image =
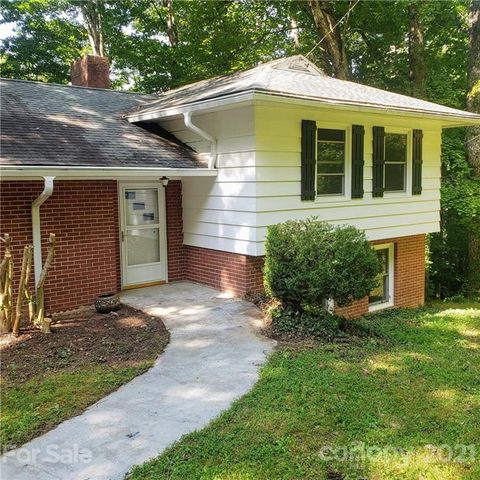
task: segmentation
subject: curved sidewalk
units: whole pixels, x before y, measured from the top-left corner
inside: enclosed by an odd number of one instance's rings
[[[159,287],[150,287],[127,292],[122,295],[123,302],[152,314],[161,316],[171,334],[169,345],[150,370],[88,408],[83,414],[66,421],[53,430],[4,455],[1,466],[1,478],[28,480],[80,480],[121,479],[133,466],[159,454],[168,446],[185,434],[203,427],[253,386],[258,377],[258,369],[274,346],[274,342],[256,335],[262,317],[251,303],[229,298],[215,290],[187,282],[180,282]]]

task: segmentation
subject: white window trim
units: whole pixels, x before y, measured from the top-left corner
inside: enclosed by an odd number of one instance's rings
[[[343,201],[351,201],[351,125],[340,125],[333,123],[321,123],[317,122],[316,126],[315,151],[315,203],[325,203]],[[317,164],[318,129],[324,129],[341,130],[345,131],[345,155],[344,178],[344,194],[317,194],[317,176],[318,178],[317,169],[318,165]]]
[[[389,270],[388,274],[389,288],[389,298],[387,302],[378,303],[369,305],[368,311],[371,312],[382,310],[386,308],[394,307],[394,295],[395,291],[394,276],[394,271],[395,267],[394,260],[394,243],[388,243],[384,244],[373,245],[375,250],[388,249],[388,258]]]
[[[401,191],[384,191],[384,198],[399,198],[412,197],[412,180],[411,176],[412,162],[412,129],[401,128],[395,127],[385,127],[385,134],[402,134],[407,135],[407,146],[406,167],[405,190]],[[384,176],[383,174],[385,184],[385,173]]]

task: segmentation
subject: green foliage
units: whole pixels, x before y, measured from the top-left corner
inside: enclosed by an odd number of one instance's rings
[[[333,339],[338,335],[340,328],[341,322],[340,318],[322,309],[309,309],[300,311],[291,307],[275,306],[269,312],[275,334],[279,334],[282,336],[304,338],[311,338],[319,340]]]
[[[351,479],[378,479],[473,480],[479,478],[480,401],[478,393],[480,374],[480,350],[476,348],[475,335],[480,333],[479,304],[455,306],[444,304],[438,308],[393,311],[372,315],[360,322],[377,335],[368,337],[356,336],[340,343],[319,343],[301,348],[280,348],[270,358],[253,390],[239,400],[226,412],[202,430],[187,435],[157,458],[133,469],[129,480],[172,479],[302,480]],[[442,456],[447,445],[461,455],[459,444],[472,445],[476,454],[460,458]],[[323,459],[319,453],[325,448],[338,453],[337,458]],[[362,455],[369,448],[370,456]]]
[[[325,299],[334,299],[338,305],[343,306],[368,294],[376,285],[375,277],[380,270],[377,255],[366,238],[364,233],[351,226],[337,227],[311,218],[304,221],[289,221],[268,227],[266,241],[266,252],[264,273],[266,292],[284,304],[299,309],[321,307]]]
[[[431,296],[443,298],[458,295],[468,295],[468,237],[470,233],[480,236],[480,179],[471,177],[471,168],[467,162],[464,144],[464,129],[453,129],[443,135],[442,164],[441,213],[441,232],[432,234],[430,238],[430,252],[431,264],[429,268],[429,292]]]

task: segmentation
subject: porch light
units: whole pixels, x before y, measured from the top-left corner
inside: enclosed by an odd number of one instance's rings
[[[168,186],[169,180],[169,178],[165,176],[162,176],[160,179],[162,183],[162,185],[164,188]]]

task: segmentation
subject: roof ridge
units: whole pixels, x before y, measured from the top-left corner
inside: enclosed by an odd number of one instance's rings
[[[109,93],[126,94],[147,97],[152,97],[159,98],[159,95],[155,94],[149,94],[145,93],[128,91],[124,90],[104,89],[95,87],[91,87],[76,85],[62,84],[54,82],[46,82],[13,78],[4,77],[0,77],[0,81],[17,82],[22,83],[35,84],[45,86],[50,86],[70,88],[88,90],[100,91]]]

